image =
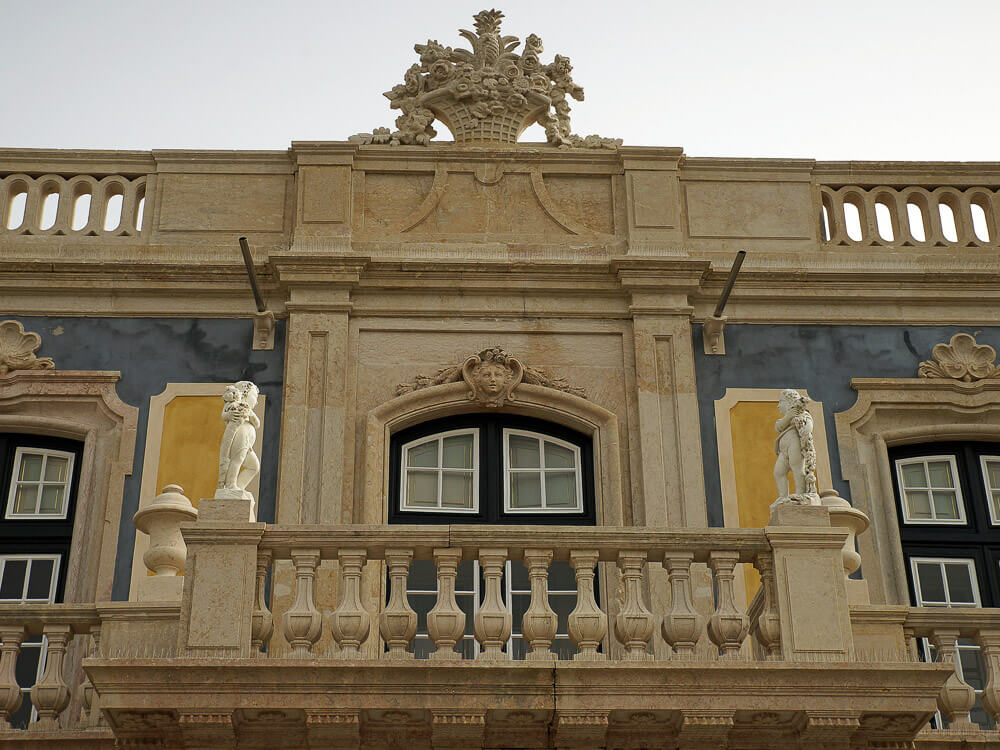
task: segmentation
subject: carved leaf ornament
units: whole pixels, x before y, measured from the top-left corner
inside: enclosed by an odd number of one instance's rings
[[[41,338],[37,333],[25,331],[21,323],[15,320],[7,320],[0,323],[0,376],[5,375],[14,370],[49,369],[54,369],[54,361],[50,358],[42,358],[36,357],[35,353],[41,345]]]
[[[503,13],[495,9],[478,12],[474,17],[476,32],[460,29],[460,33],[469,43],[472,50],[447,47],[434,40],[413,46],[420,60],[406,71],[403,82],[384,94],[390,101],[391,108],[401,110],[395,132],[382,128],[353,136],[348,140],[359,144],[427,145],[437,133],[432,125],[436,118],[450,129],[457,143],[474,142],[514,143],[526,128],[537,122],[545,129],[548,142],[559,147],[617,148],[623,141],[594,135],[582,137],[571,132],[569,99],[584,100],[584,90],[571,79],[572,66],[568,57],[557,55],[549,65],[541,62],[542,40],[534,34],[529,35],[520,54],[514,51],[520,44],[518,37],[499,34]]]
[[[968,334],[960,333],[954,335],[948,344],[938,343],[932,350],[932,360],[921,362],[918,369],[919,378],[945,378],[969,382],[990,378],[1000,377],[1000,367],[995,364],[996,352],[993,347],[983,344],[977,344],[975,338]]]
[[[396,389],[396,396],[438,385],[464,381],[469,388],[468,399],[490,408],[501,408],[506,402],[515,400],[514,390],[522,383],[552,388],[586,399],[586,392],[582,389],[571,385],[563,378],[550,376],[542,370],[524,365],[516,358],[500,347],[492,347],[470,356],[461,364],[439,369],[434,376],[418,375],[412,382],[399,384]]]

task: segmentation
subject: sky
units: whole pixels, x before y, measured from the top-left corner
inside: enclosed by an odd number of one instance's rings
[[[573,60],[575,81],[585,89],[586,101],[572,103],[574,132],[623,138],[630,145],[680,146],[691,156],[814,158],[824,160],[909,160],[1000,161],[1000,98],[997,85],[1000,3],[995,0],[840,0],[836,2],[748,0],[555,2],[505,0],[503,32],[523,39],[532,32],[544,39],[543,63],[559,52]],[[396,115],[383,96],[416,59],[412,44],[433,38],[450,47],[464,44],[457,29],[473,27],[472,14],[487,7],[480,2],[373,0],[287,0],[283,2],[200,0],[0,0],[4,64],[0,66],[0,147],[131,149],[283,149],[298,140],[344,140],[351,134],[393,124]],[[521,140],[545,140],[536,125]],[[437,140],[451,139],[442,125]]]

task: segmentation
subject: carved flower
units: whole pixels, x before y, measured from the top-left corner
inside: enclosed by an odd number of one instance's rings
[[[533,33],[528,35],[525,41],[525,49],[526,53],[532,53],[536,55],[540,54],[543,50],[542,39]]]
[[[511,83],[513,89],[521,93],[528,91],[531,87],[531,83],[529,78],[522,76],[520,76],[513,79]]]
[[[483,81],[483,76],[481,72],[473,70],[469,74],[469,78],[471,82],[475,83],[479,83]]]
[[[490,111],[493,115],[498,116],[503,115],[506,111],[506,107],[503,102],[495,101],[490,104]]]
[[[414,64],[407,71],[404,76],[404,83],[407,93],[412,96],[418,94],[422,86],[421,70],[419,65]]]
[[[483,86],[487,89],[494,89],[497,85],[497,79],[493,77],[487,77],[482,80]]]
[[[502,75],[508,78],[508,79],[512,79],[520,75],[520,71],[516,64],[511,63],[507,63],[502,66],[501,71]]]
[[[549,84],[549,79],[544,75],[536,73],[530,76],[531,87],[535,90],[541,92],[547,91]]]
[[[469,107],[469,111],[471,115],[479,119],[482,119],[488,117],[490,113],[490,107],[484,102],[477,102]]]
[[[509,86],[510,80],[505,76],[499,76],[497,79],[497,83],[499,88],[504,88]]]
[[[518,109],[522,107],[526,104],[526,98],[522,95],[518,93],[513,93],[507,97],[506,102],[507,106],[512,109]]]
[[[562,115],[568,115],[571,110],[569,103],[564,100],[566,99],[561,99],[555,102],[554,105],[556,113]]]
[[[471,95],[472,91],[471,87],[468,82],[460,81],[455,84],[454,89],[456,97],[460,98],[465,98]]]
[[[450,64],[442,60],[439,60],[431,65],[430,70],[430,76],[433,81],[439,84],[447,81],[452,75],[452,68]]]
[[[520,63],[521,69],[528,73],[536,71],[541,68],[541,63],[537,55],[532,52],[527,52],[521,56]]]

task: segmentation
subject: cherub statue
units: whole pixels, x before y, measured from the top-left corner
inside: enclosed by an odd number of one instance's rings
[[[807,505],[820,505],[817,487],[816,468],[816,453],[812,436],[813,420],[807,408],[808,398],[791,389],[785,389],[780,394],[778,408],[782,416],[774,425],[778,433],[774,449],[777,456],[774,469],[774,474],[779,496],[774,505],[788,503]],[[795,492],[789,493],[788,471],[794,476]]]
[[[256,439],[256,432],[260,427],[260,422],[253,410],[256,405],[259,393],[257,386],[250,381],[241,381],[226,387],[222,397],[224,402],[222,418],[226,425],[220,448],[218,487],[215,494],[216,498],[254,499],[252,494],[245,489],[260,470],[260,461],[253,449]]]

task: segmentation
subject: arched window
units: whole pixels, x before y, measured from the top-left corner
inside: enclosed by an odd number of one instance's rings
[[[593,448],[591,438],[560,425],[533,418],[489,413],[464,415],[426,422],[393,434],[390,445],[389,520],[396,523],[551,523],[587,525],[595,524]]]

